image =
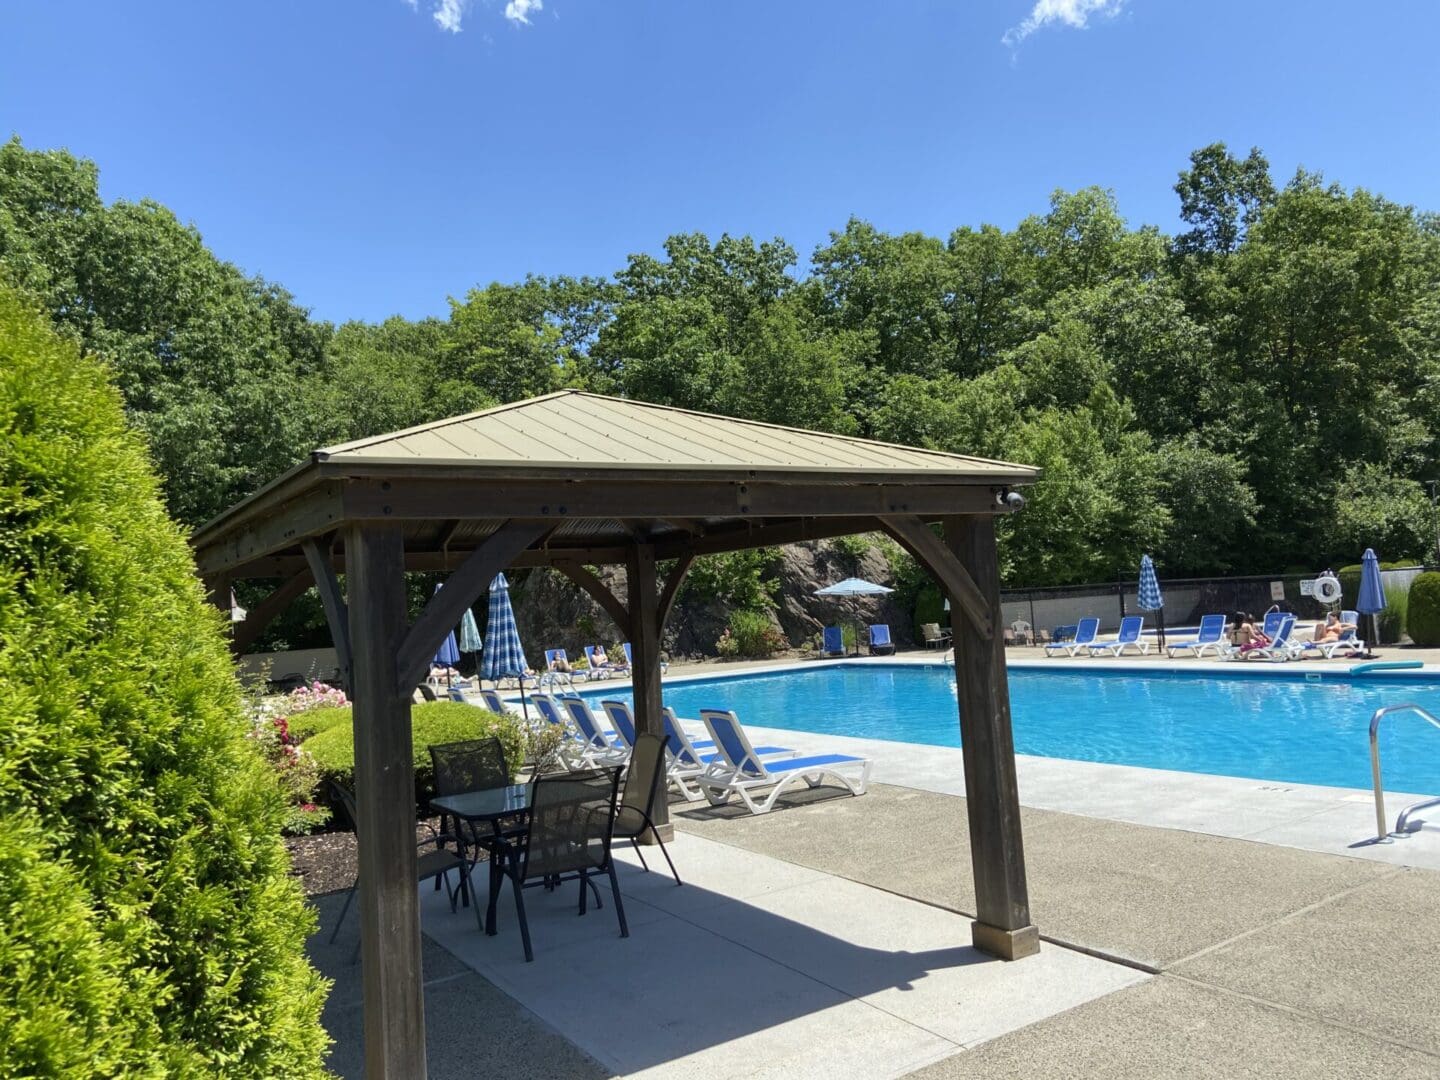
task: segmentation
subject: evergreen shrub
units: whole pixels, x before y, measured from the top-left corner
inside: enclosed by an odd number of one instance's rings
[[[1406,625],[1409,636],[1417,646],[1440,646],[1440,572],[1428,571],[1419,575],[1412,581],[1409,592]]]
[[[13,291],[0,286],[0,1076],[322,1077],[327,1038],[318,1021],[327,986],[305,959],[305,939],[314,924],[279,837],[286,806],[275,777],[252,744],[219,613],[206,602],[183,533],[165,514],[143,442],[126,428],[121,403],[104,367],[64,341]]]

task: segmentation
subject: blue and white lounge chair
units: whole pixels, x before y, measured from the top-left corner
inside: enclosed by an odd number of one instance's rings
[[[855,795],[865,794],[872,765],[871,759],[839,754],[815,755],[767,762],[752,745],[733,712],[705,709],[700,714],[719,751],[719,760],[710,763],[696,781],[712,806],[724,805],[732,794],[738,795],[752,814],[763,814],[769,811],[782,793],[795,782],[801,780],[810,787],[818,787],[825,776],[832,777]],[[756,796],[767,789],[768,793],[757,800]]]
[[[609,679],[615,672],[615,667],[610,662],[604,649],[597,645],[586,645],[584,651],[587,667],[585,672],[587,680],[600,679]]]
[[[665,707],[662,714],[665,738],[667,779],[674,784],[687,801],[698,801],[704,794],[690,782],[700,775],[710,763],[718,759],[712,741],[704,740],[692,741],[671,708]],[[627,703],[614,700],[603,700],[600,705],[622,741],[633,750],[636,737],[636,729],[633,716]],[[792,755],[796,752],[785,747],[761,746],[754,749],[759,756]]]
[[[842,628],[837,626],[832,627],[828,626],[823,628],[821,653],[821,657],[843,657],[845,653]]]
[[[1349,628],[1343,631],[1337,640],[1323,643],[1307,642],[1303,647],[1308,651],[1317,651],[1326,659],[1333,659],[1337,653],[1346,652],[1362,653],[1365,649],[1365,642],[1357,637],[1358,613],[1354,611],[1344,610],[1340,616],[1342,623],[1349,624]]]
[[[482,688],[479,692],[481,698],[487,709],[493,713],[503,716],[511,715],[511,710],[506,706],[498,691]]]
[[[566,711],[581,736],[587,766],[608,766],[623,765],[629,758],[630,746],[623,739],[608,732],[604,732],[585,699],[576,695],[558,698],[559,703]]]
[[[568,667],[568,657],[565,649],[551,649],[544,652],[547,671],[555,671],[557,662],[564,661]]]
[[[1208,651],[1218,657],[1227,655],[1231,650],[1229,643],[1225,641],[1225,632],[1226,618],[1224,614],[1207,614],[1201,618],[1197,638],[1171,642],[1166,650],[1169,657],[1174,658],[1180,652],[1200,658]]]
[[[1074,637],[1067,641],[1047,643],[1044,647],[1047,656],[1053,656],[1063,651],[1067,656],[1073,657],[1079,654],[1082,649],[1086,649],[1095,644],[1099,626],[1099,619],[1094,617],[1085,617],[1078,622]]]
[[[632,647],[630,642],[623,642],[622,647],[626,662],[624,666],[623,673],[629,675],[633,668],[633,662]],[[660,662],[660,667],[662,674],[668,671],[668,662],[662,659]]]
[[[1286,614],[1270,643],[1247,651],[1244,655],[1250,657],[1258,657],[1278,662],[1295,659],[1304,653],[1304,644],[1291,640],[1296,623],[1296,617],[1292,614]]]
[[[1089,645],[1090,655],[1095,656],[1107,655],[1112,656],[1123,656],[1127,648],[1133,647],[1141,655],[1148,655],[1149,642],[1142,638],[1143,624],[1143,616],[1127,616],[1122,619],[1116,638],[1112,640]]]
[[[1288,613],[1277,608],[1266,612],[1264,616],[1261,631],[1268,639],[1273,639],[1279,630],[1284,618]]]
[[[891,639],[889,626],[885,624],[869,625],[869,650],[871,655],[886,655],[895,653],[895,647]]]

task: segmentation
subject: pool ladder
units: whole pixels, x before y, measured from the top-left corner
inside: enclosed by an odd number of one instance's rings
[[[1386,715],[1412,711],[1440,731],[1440,720],[1424,709],[1412,702],[1379,708],[1371,717],[1369,732],[1370,749],[1376,811],[1377,841],[1386,840],[1391,835],[1386,829],[1381,760],[1378,742],[1378,734],[1381,721]],[[1419,828],[1419,824],[1411,825],[1409,821],[1410,815],[1417,811],[1440,805],[1440,798],[1432,798],[1415,803],[1403,809],[1397,819],[1393,834],[1402,837]]]

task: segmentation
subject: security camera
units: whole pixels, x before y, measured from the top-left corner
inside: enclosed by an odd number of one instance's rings
[[[1026,499],[1022,494],[1005,488],[996,492],[996,502],[998,506],[1013,512],[1022,510],[1026,504]]]

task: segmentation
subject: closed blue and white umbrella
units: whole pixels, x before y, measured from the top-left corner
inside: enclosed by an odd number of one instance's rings
[[[483,644],[479,633],[477,624],[472,610],[467,607],[462,618],[458,644],[461,652],[477,652],[481,650]]]
[[[495,681],[509,677],[519,678],[526,673],[527,666],[508,592],[508,582],[503,574],[498,574],[490,585],[486,640],[487,644],[482,656],[481,677]]]
[[[1361,578],[1359,592],[1356,603],[1356,612],[1371,615],[1371,632],[1366,637],[1368,656],[1373,654],[1373,644],[1378,635],[1378,614],[1385,608],[1385,600],[1378,557],[1371,548],[1367,548],[1362,558]]]
[[[1137,605],[1140,610],[1157,612],[1157,627],[1159,647],[1163,649],[1165,644],[1163,617],[1163,599],[1152,559],[1148,554],[1143,554],[1140,563]]]

